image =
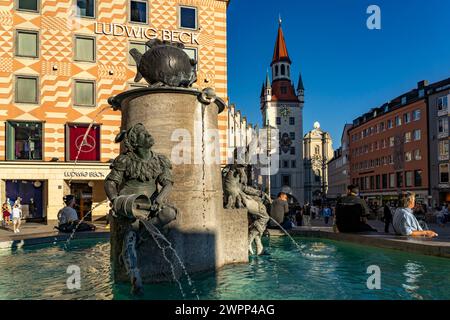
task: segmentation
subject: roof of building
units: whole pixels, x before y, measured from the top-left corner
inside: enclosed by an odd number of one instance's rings
[[[277,62],[282,61],[286,61],[290,63],[291,63],[287,49],[287,48],[281,25],[281,21],[280,20],[274,51],[272,62],[271,66],[272,65]]]
[[[304,86],[301,73],[299,73],[299,78],[297,87],[297,91],[302,90],[304,90]]]
[[[430,84],[425,80],[418,82],[417,87],[397,97],[390,101],[385,103],[379,107],[370,109],[370,111],[364,114],[353,120],[353,127],[349,129],[351,131],[373,119],[378,118],[378,117],[418,101],[421,100],[427,99],[429,95],[443,87],[450,85],[450,78],[437,82]]]

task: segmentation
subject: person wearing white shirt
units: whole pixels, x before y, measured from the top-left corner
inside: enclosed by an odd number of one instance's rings
[[[418,237],[422,236],[430,238],[438,237],[438,234],[430,230],[423,230],[420,225],[418,221],[414,215],[412,210],[415,206],[415,193],[408,192],[402,196],[401,206],[397,209],[394,215],[393,222],[393,226],[394,230],[397,235]]]
[[[12,214],[13,226],[14,233],[19,233],[20,231],[19,226],[20,228],[21,220],[21,210],[19,206],[19,204],[15,204],[12,210]]]

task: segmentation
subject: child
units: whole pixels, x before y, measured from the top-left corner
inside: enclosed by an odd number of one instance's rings
[[[13,208],[12,210],[12,214],[13,224],[14,233],[19,233],[20,231],[19,226],[20,228],[21,220],[21,211],[19,207],[19,204],[16,203]]]

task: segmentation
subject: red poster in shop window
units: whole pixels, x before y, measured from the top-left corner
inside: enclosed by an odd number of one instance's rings
[[[73,126],[69,126],[69,133],[70,153],[69,157],[71,161],[75,161],[78,154],[78,161],[100,161],[100,130],[98,126],[92,126],[89,131],[89,132],[84,140],[84,137],[88,128],[87,126]]]

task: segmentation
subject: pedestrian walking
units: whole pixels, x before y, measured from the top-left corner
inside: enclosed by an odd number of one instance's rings
[[[13,229],[14,233],[18,233],[20,232],[21,218],[21,209],[19,208],[19,204],[15,204],[13,207],[12,211]]]
[[[327,226],[329,221],[329,220],[332,215],[332,211],[330,207],[331,206],[326,206],[328,207],[324,207],[322,211],[322,214],[324,218],[324,222]]]

